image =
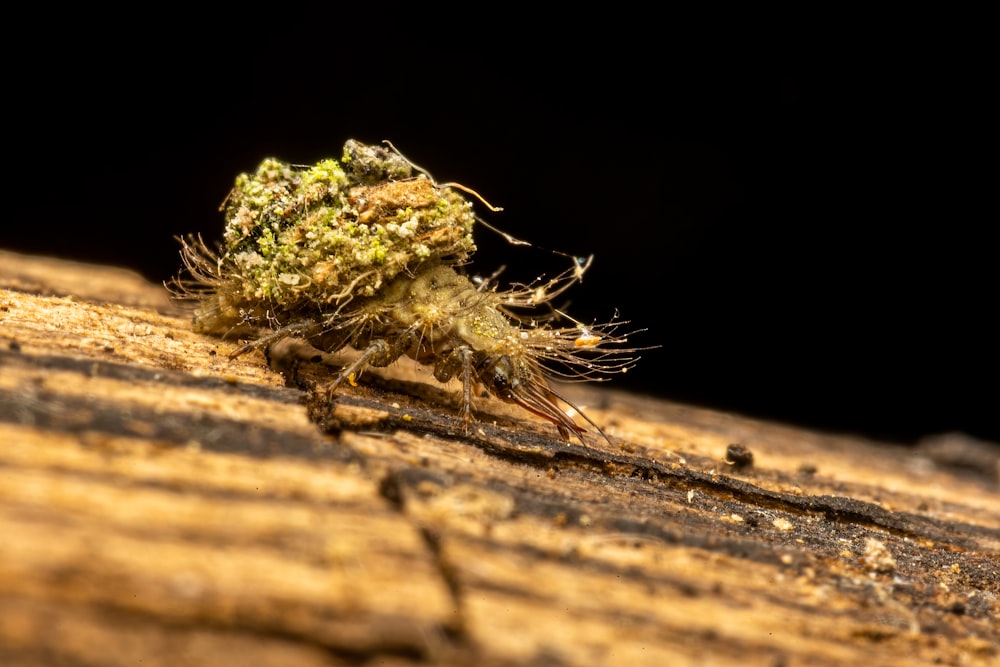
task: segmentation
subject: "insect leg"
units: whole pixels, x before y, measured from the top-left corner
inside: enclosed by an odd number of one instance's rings
[[[460,346],[452,351],[435,365],[434,374],[436,379],[443,383],[447,382],[460,371],[463,385],[463,398],[461,410],[463,429],[467,431],[472,419],[471,401],[473,378],[473,354],[469,346]]]
[[[357,358],[341,370],[336,377],[326,388],[328,398],[332,401],[333,395],[345,379],[349,379],[369,365],[384,366],[401,355],[397,354],[391,360],[383,361],[392,354],[391,346],[383,339],[375,339]]]
[[[471,397],[472,375],[472,354],[468,347],[462,346],[456,350],[461,362],[462,368],[463,398],[462,411],[461,413],[464,431],[468,431],[469,425],[471,421]]]

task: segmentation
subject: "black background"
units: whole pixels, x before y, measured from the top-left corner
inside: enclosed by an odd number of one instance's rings
[[[8,145],[3,247],[131,267],[157,282],[172,276],[179,264],[174,236],[191,231],[218,238],[223,223],[218,208],[238,172],[252,170],[266,155],[301,164],[339,155],[344,139],[390,140],[440,181],[459,180],[506,210],[485,216],[493,225],[542,247],[596,257],[592,270],[572,292],[570,313],[586,321],[620,315],[649,331],[633,338],[638,344],[662,345],[613,385],[668,398],[817,427],[909,441],[931,432],[958,430],[1000,441],[996,402],[996,212],[985,165],[996,160],[986,143],[988,80],[979,43],[929,19],[917,32],[889,22],[859,33],[811,24],[765,34],[736,23],[723,34],[712,19],[695,26],[655,15],[556,16],[554,21],[527,14],[449,14],[425,6],[402,18],[388,5],[358,16],[287,5],[211,21],[197,14],[39,16],[25,24],[18,47],[5,46]],[[549,253],[512,247],[483,229],[473,270],[487,274],[506,263],[510,279],[561,271],[566,261]]]

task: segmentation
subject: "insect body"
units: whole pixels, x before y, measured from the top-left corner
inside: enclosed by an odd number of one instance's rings
[[[627,338],[614,335],[616,324],[556,326],[559,319],[570,319],[553,308],[551,301],[580,279],[589,264],[589,259],[547,282],[500,290],[490,282],[474,283],[460,269],[475,248],[471,240],[472,206],[451,188],[439,186],[390,151],[349,141],[340,164],[331,160],[316,167],[297,169],[274,160],[264,161],[255,177],[241,176],[227,203],[226,244],[216,252],[194,237],[183,240],[182,254],[190,277],[175,280],[175,293],[200,300],[195,316],[195,328],[214,333],[236,332],[257,339],[239,350],[267,347],[273,366],[289,369],[318,350],[333,353],[349,346],[361,352],[328,386],[331,406],[335,389],[370,366],[385,367],[405,355],[432,368],[441,383],[457,377],[463,384],[462,414],[465,425],[471,420],[471,398],[474,386],[553,422],[565,439],[585,432],[559,404],[573,406],[549,386],[548,377],[594,380],[632,367],[636,349],[624,347]]]

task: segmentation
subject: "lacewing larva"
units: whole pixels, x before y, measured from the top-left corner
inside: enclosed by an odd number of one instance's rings
[[[195,300],[194,329],[207,333],[252,338],[234,354],[264,347],[274,366],[290,369],[319,352],[335,352],[350,346],[361,354],[338,372],[327,388],[331,408],[336,390],[345,380],[351,383],[368,366],[385,367],[404,355],[433,368],[434,377],[443,383],[457,376],[463,385],[462,417],[466,427],[471,419],[471,395],[476,387],[552,422],[565,439],[586,433],[569,414],[575,411],[603,435],[595,423],[550,386],[549,379],[600,380],[632,368],[637,359],[625,336],[614,334],[621,322],[582,325],[555,308],[552,301],[581,279],[591,259],[575,259],[571,268],[550,280],[500,289],[494,280],[470,279],[462,269],[476,249],[471,233],[478,219],[466,194],[479,195],[457,184],[439,184],[392,148],[348,140],[339,160],[328,159],[307,167],[266,159],[253,174],[241,174],[223,205],[226,220],[222,243],[215,247],[192,235],[181,239],[184,270],[170,285],[177,297]]]

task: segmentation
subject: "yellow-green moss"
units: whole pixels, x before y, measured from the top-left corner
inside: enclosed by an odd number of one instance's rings
[[[402,271],[414,272],[421,263],[433,260],[462,262],[476,249],[471,235],[475,218],[471,203],[455,191],[435,186],[424,174],[415,175],[412,166],[392,150],[351,140],[345,144],[341,160],[325,159],[312,166],[295,166],[273,158],[265,159],[253,174],[240,174],[225,205],[224,244],[221,255],[224,272],[232,276],[233,300],[247,299],[247,306],[260,307],[254,300],[271,301],[277,310],[290,311],[338,301],[351,295],[369,296]],[[227,311],[234,312],[242,305],[235,303]]]

